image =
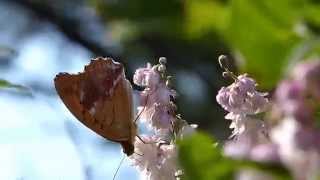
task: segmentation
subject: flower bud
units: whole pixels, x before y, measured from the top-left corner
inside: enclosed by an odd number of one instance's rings
[[[161,57],[159,58],[159,62],[161,65],[165,65],[167,62],[167,61],[166,57]]]
[[[157,69],[158,71],[162,73],[166,71],[166,66],[162,64],[160,64]]]
[[[221,68],[225,68],[226,67],[225,64],[228,59],[226,55],[221,55],[218,57],[218,61]]]

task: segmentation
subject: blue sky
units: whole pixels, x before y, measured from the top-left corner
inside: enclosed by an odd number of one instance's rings
[[[77,121],[66,108],[55,93],[53,85],[53,78],[59,71],[74,72],[82,71],[84,65],[90,60],[91,54],[81,47],[67,40],[49,24],[40,24],[39,29],[27,37],[17,37],[19,32],[18,28],[25,28],[30,20],[27,16],[17,14],[0,5],[0,25],[7,24],[0,29],[0,42],[2,46],[14,47],[17,52],[13,59],[13,63],[10,69],[0,69],[0,77],[22,85],[28,86],[34,84],[41,84],[45,87],[52,90],[53,94],[44,94],[34,89],[30,89],[33,97],[20,95],[14,91],[0,91],[0,98],[1,119],[0,128],[0,179],[8,180],[15,179],[47,180],[66,179],[81,180],[90,179],[112,179],[118,165],[123,156],[120,146],[105,140],[97,135]],[[117,179],[138,179],[138,173],[126,159],[120,170]],[[16,19],[16,23],[10,23],[12,18]],[[15,44],[18,40],[19,44]]]

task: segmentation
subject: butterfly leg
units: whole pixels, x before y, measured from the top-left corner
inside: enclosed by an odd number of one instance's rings
[[[144,144],[155,144],[159,142],[147,142],[142,139],[139,135],[136,135],[137,138]]]
[[[143,156],[145,154],[139,154],[141,153],[134,152],[134,154],[136,154],[140,156]],[[137,160],[136,158],[135,160]]]
[[[147,144],[139,135],[136,135],[136,136],[142,143]]]
[[[113,180],[115,180],[120,168],[124,161],[126,157],[125,155],[124,155],[119,164],[113,177]]]

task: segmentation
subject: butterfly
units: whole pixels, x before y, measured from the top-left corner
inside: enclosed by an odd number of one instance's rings
[[[85,66],[84,71],[77,74],[59,73],[54,80],[55,87],[58,94],[65,105],[74,116],[82,123],[96,133],[109,140],[120,143],[123,149],[123,152],[129,156],[134,153],[134,142],[136,134],[136,125],[134,122],[134,115],[132,95],[132,88],[130,82],[125,77],[124,69],[123,65],[110,58],[105,58],[100,57],[91,60],[90,64]]]

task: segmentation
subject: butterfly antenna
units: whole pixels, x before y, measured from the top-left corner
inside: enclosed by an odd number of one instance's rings
[[[113,177],[113,180],[115,180],[116,177],[118,173],[120,168],[124,161],[126,156],[124,154],[119,164]]]
[[[136,124],[136,122],[140,117],[145,110],[148,102],[149,96],[150,95],[147,95],[145,104],[144,104],[143,108],[136,117],[134,121]]]

